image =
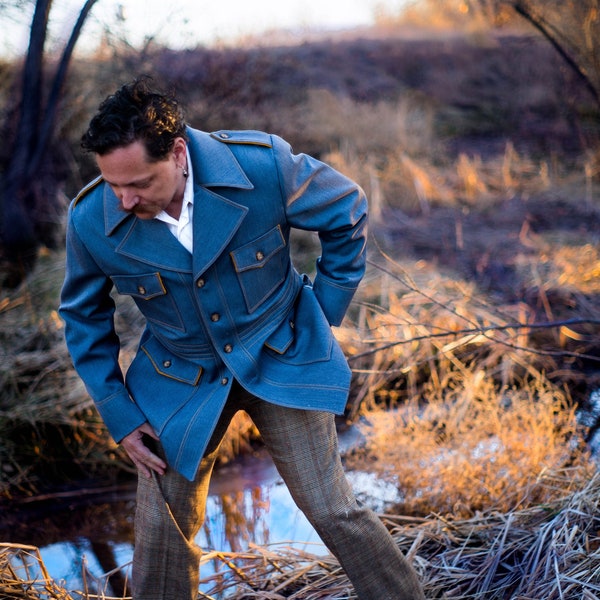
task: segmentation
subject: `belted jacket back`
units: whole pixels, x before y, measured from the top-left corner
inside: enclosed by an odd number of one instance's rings
[[[194,176],[193,254],[187,251],[160,220],[143,220],[121,210],[115,194],[100,177],[86,187],[71,204],[68,217],[66,274],[61,296],[60,313],[65,322],[66,341],[75,367],[114,439],[118,442],[147,420],[159,436],[171,466],[192,480],[235,378],[245,388],[262,399],[285,406],[341,413],[345,407],[351,372],[329,326],[340,324],[365,269],[367,201],[360,187],[324,163],[303,154],[294,155],[288,143],[276,136],[254,131],[223,131],[210,134],[189,128],[188,145]],[[131,297],[147,321],[137,352],[124,378],[119,361],[120,342],[114,327],[115,293]],[[314,282],[297,272],[290,259],[290,228],[318,231],[322,252],[317,261]]]

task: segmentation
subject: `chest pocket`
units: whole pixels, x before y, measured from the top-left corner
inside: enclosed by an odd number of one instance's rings
[[[248,312],[252,313],[264,300],[270,296],[284,280],[287,269],[287,256],[283,250],[287,246],[279,225],[253,241],[238,248],[230,253],[244,297]]]
[[[183,320],[172,295],[168,293],[160,274],[156,272],[147,274],[127,275],[113,275],[111,278],[119,294],[129,296],[134,300],[140,311],[148,320],[164,326],[184,331]]]

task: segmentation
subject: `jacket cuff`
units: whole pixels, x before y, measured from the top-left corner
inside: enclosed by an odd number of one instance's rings
[[[357,288],[349,288],[338,284],[319,273],[315,279],[313,290],[326,318],[330,325],[339,327],[344,317]]]
[[[147,421],[145,416],[133,401],[126,390],[115,394],[95,403],[96,407],[114,440],[118,443],[126,436]]]

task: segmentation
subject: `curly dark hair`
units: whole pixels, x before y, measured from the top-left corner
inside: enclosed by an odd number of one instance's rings
[[[187,140],[186,125],[182,110],[174,97],[150,88],[151,78],[144,75],[123,86],[113,94],[107,97],[100,105],[97,113],[90,122],[88,129],[81,138],[81,145],[84,150],[102,155],[137,141],[144,143],[149,159],[157,161],[165,158],[172,148],[176,138],[181,137]]]

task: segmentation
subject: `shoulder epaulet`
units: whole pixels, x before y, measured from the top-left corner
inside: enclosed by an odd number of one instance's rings
[[[241,144],[258,145],[268,147],[272,146],[270,135],[264,132],[252,130],[244,130],[240,131],[228,130],[221,130],[210,133],[210,136],[224,143],[233,144]]]
[[[104,181],[103,177],[100,175],[90,182],[83,188],[81,190],[73,200],[73,207],[81,200],[85,197],[94,189],[101,183]]]

